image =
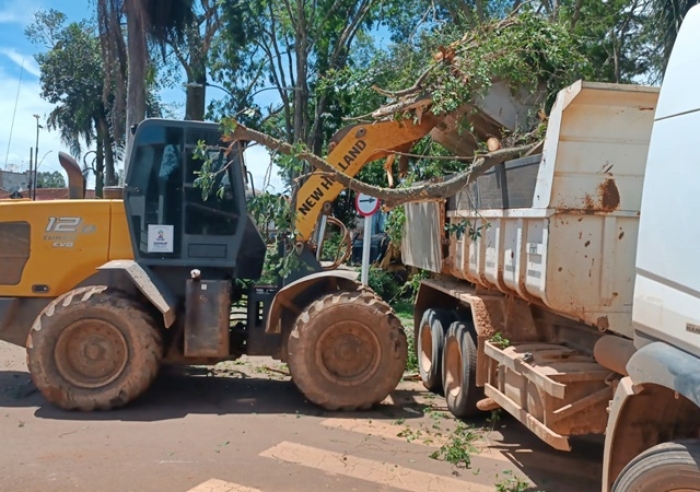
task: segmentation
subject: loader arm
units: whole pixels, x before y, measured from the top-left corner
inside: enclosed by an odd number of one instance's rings
[[[440,120],[430,114],[424,114],[419,122],[415,122],[411,119],[382,121],[370,124],[360,124],[349,126],[338,131],[333,137],[329,145],[330,152],[326,159],[335,169],[353,178],[367,163],[389,156],[394,152],[405,149],[407,144],[415,143],[430,132]],[[345,187],[323,171],[315,170],[298,191],[296,199],[296,220],[297,240],[306,243],[310,238],[326,203],[330,205]]]

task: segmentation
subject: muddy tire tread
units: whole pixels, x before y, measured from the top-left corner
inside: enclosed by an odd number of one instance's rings
[[[420,323],[417,336],[415,340],[416,354],[418,361],[419,374],[423,385],[426,389],[434,393],[442,394],[443,390],[442,375],[442,354],[446,335],[450,325],[456,318],[456,314],[450,309],[428,308],[423,313]],[[431,334],[432,344],[432,359],[430,371],[426,371],[421,363],[423,346],[421,332],[426,323]],[[440,328],[436,327],[439,322]]]
[[[142,395],[150,386],[157,376],[163,357],[162,337],[155,319],[143,304],[121,292],[109,289],[105,286],[89,286],[76,289],[58,297],[47,306],[37,318],[27,339],[27,363],[33,383],[49,401],[63,409],[84,411],[109,410],[125,406]],[[129,359],[123,372],[116,380],[93,392],[74,387],[62,378],[55,366],[53,359],[47,360],[41,353],[43,349],[52,352],[59,335],[51,326],[53,322],[60,321],[62,316],[90,308],[95,308],[120,319],[127,330],[121,330],[126,338],[129,349]],[[133,368],[134,362],[139,367]]]
[[[402,325],[395,312],[380,296],[364,286],[360,286],[356,290],[336,292],[321,296],[305,308],[294,323],[288,343],[289,350],[288,363],[293,382],[309,401],[327,410],[336,411],[347,411],[366,410],[381,402],[396,388],[402,377],[405,369],[407,356],[407,340]],[[337,395],[322,388],[317,384],[314,372],[306,365],[302,363],[308,351],[314,352],[314,347],[309,344],[307,333],[314,328],[315,318],[325,310],[344,304],[368,306],[375,310],[373,318],[384,320],[384,335],[389,337],[394,342],[394,354],[388,356],[393,361],[387,371],[379,370],[381,381],[372,387],[361,390],[342,388]]]
[[[475,334],[473,324],[460,320],[455,320],[449,327],[445,336],[445,341],[443,353],[442,370],[443,385],[446,380],[448,353],[447,346],[450,339],[454,339],[458,345],[462,361],[462,380],[461,389],[457,398],[453,398],[445,388],[445,398],[448,409],[453,416],[462,419],[472,418],[484,414],[476,405],[483,396],[483,389],[476,386],[477,348],[474,340]]]
[[[612,486],[612,492],[664,492],[669,487],[676,489],[700,490],[700,439],[685,439],[658,444],[641,453],[630,461],[622,470]]]

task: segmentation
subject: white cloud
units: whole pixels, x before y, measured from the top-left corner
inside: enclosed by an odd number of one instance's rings
[[[0,8],[0,24],[17,24],[26,25],[33,21],[35,11],[40,7],[39,3],[37,1],[29,0],[5,0]]]
[[[36,142],[36,119],[32,116],[37,113],[40,117],[40,124],[46,128],[46,117],[54,107],[40,97],[41,90],[38,81],[23,79],[18,97],[19,79],[9,75],[0,68],[0,108],[3,108],[3,114],[0,120],[0,168],[10,168],[16,171],[28,171],[30,147],[34,147]],[[45,128],[39,133],[39,158],[40,164],[39,171],[62,171],[57,159],[58,151],[69,151],[61,142],[57,131],[49,131]],[[42,160],[47,151],[52,151]],[[15,101],[18,105],[15,110]]]
[[[39,66],[31,55],[23,55],[13,48],[0,47],[0,54],[4,55],[27,72],[37,77],[39,77],[41,73]]]

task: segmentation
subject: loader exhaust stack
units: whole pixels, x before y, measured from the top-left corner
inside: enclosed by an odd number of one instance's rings
[[[69,155],[63,152],[59,152],[59,162],[68,175],[69,199],[83,199],[85,195],[85,180],[78,163]]]

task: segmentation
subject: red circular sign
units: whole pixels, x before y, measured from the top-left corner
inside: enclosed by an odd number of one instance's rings
[[[379,199],[362,193],[358,193],[355,198],[355,202],[356,212],[363,217],[368,217],[374,215],[379,209],[381,204]]]

